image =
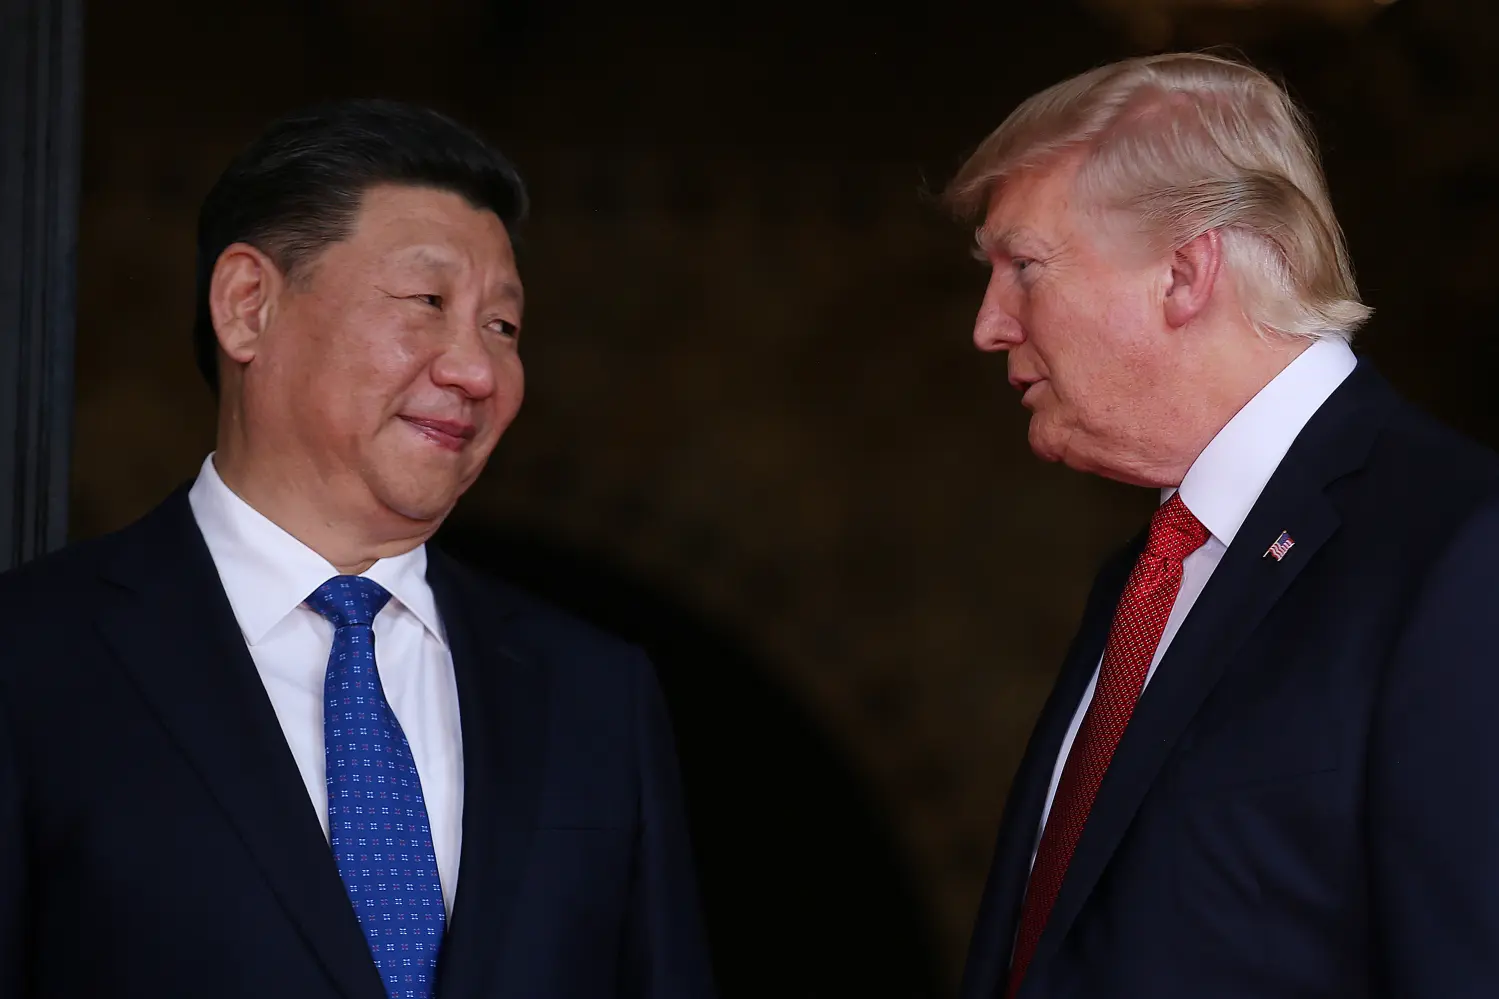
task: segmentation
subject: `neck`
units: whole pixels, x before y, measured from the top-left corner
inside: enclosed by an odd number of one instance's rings
[[[342,510],[333,498],[339,492],[309,463],[303,468],[289,467],[284,453],[274,462],[266,461],[234,427],[221,424],[217,447],[213,459],[215,469],[226,486],[256,511],[333,565],[341,574],[358,575],[379,560],[406,553],[426,542],[439,526],[435,523],[417,522],[383,509],[372,518],[368,510]],[[379,520],[379,528],[360,527]],[[378,506],[371,497],[369,505]]]
[[[1148,473],[1140,477],[1139,484],[1156,487],[1179,486],[1200,454],[1239,411],[1312,344],[1310,340],[1285,337],[1266,337],[1248,328],[1209,343],[1209,349],[1196,356],[1186,359],[1173,376],[1176,385],[1186,387],[1175,391],[1176,404],[1170,420],[1170,442],[1158,452],[1164,457]]]

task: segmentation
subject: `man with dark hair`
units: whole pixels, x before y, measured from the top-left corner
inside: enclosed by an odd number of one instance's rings
[[[527,200],[515,169],[470,132],[432,111],[381,101],[337,102],[279,121],[234,161],[205,200],[199,223],[197,356],[219,403],[216,449],[195,479],[137,524],[0,576],[0,995],[36,997],[102,995],[253,997],[704,997],[713,995],[669,725],[651,666],[641,653],[499,583],[473,575],[425,544],[481,470],[522,401],[522,291],[510,240]]]

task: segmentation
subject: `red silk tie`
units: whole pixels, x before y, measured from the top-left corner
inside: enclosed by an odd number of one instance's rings
[[[1110,761],[1131,717],[1182,582],[1184,559],[1206,542],[1209,533],[1176,494],[1156,511],[1150,525],[1146,547],[1134,567],[1116,609],[1093,697],[1067,759],[1037,851],[1023,905],[1011,966],[1007,996],[1016,996],[1056,900],[1067,869]]]

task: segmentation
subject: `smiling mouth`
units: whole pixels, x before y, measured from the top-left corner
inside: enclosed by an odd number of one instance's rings
[[[454,421],[408,417],[400,417],[417,430],[430,441],[447,450],[460,451],[476,434],[476,428],[471,424]]]

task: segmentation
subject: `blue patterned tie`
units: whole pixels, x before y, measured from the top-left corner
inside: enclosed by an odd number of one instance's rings
[[[380,584],[360,576],[336,576],[318,588],[305,603],[336,626],[325,682],[325,734],[330,842],[338,867],[391,999],[429,999],[433,990],[434,972],[445,925],[444,903],[420,781],[406,737],[384,695],[376,665],[372,621],[391,596]]]

